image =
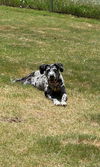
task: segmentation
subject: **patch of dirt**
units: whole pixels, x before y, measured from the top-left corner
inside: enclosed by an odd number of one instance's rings
[[[0,30],[2,31],[11,30],[13,29],[14,31],[16,28],[17,27],[6,25],[4,26],[0,26]]]
[[[15,123],[20,123],[24,120],[19,119],[21,118],[15,117],[1,117],[0,120],[0,122],[4,122]]]

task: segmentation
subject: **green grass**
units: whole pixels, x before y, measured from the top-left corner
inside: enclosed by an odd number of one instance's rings
[[[0,82],[0,166],[5,167],[54,167],[100,167],[100,119],[99,108],[100,104],[99,99],[99,85],[100,81],[99,76],[100,41],[100,22],[94,19],[79,18],[72,16],[33,10],[7,7],[0,7],[0,75],[1,73]],[[37,69],[43,63],[54,63],[57,62],[63,63],[64,69],[63,74],[68,95],[68,107],[57,107],[53,105],[53,103],[44,97],[44,93],[30,86],[24,86],[20,84],[12,84],[10,80],[16,78],[24,76]]]
[[[27,8],[43,10],[47,10],[60,13],[64,13],[71,14],[75,15],[79,17],[84,17],[100,19],[100,4],[99,0],[53,0],[53,5],[52,5],[53,7],[52,8],[50,4],[50,0],[0,0],[0,4],[2,5],[6,5],[16,7]]]

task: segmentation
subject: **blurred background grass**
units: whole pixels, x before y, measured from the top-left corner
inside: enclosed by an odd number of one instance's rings
[[[52,0],[0,0],[0,4],[3,5],[5,5],[17,7],[23,7],[27,8],[43,10],[54,10],[52,11],[54,12],[65,13],[75,15],[79,17],[86,17],[100,19],[100,1],[98,0],[53,0],[53,7],[53,9],[51,9],[50,4],[51,4],[50,1],[52,1]]]

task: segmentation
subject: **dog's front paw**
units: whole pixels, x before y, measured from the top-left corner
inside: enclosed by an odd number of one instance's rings
[[[62,106],[66,106],[68,104],[64,101],[62,101],[61,104]]]
[[[61,102],[56,99],[54,99],[53,103],[54,101],[54,105],[58,105],[56,106],[61,105]]]

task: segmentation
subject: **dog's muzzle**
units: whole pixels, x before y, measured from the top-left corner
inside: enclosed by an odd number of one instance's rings
[[[50,75],[50,80],[53,81],[55,80],[55,76],[54,75]]]

